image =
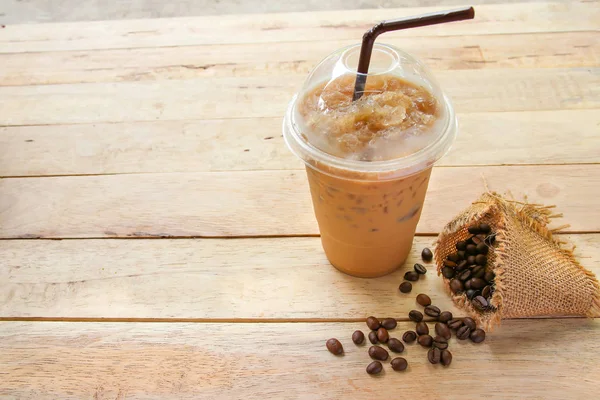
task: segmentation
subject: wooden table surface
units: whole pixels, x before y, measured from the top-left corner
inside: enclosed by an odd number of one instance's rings
[[[312,67],[332,50],[356,42],[375,21],[434,10],[422,8],[5,26],[0,28],[0,396],[4,399],[110,399],[141,398],[229,399],[238,398],[364,399],[378,397],[444,399],[462,398],[533,399],[597,398],[600,387],[600,320],[579,319],[528,319],[507,321],[481,344],[451,342],[454,361],[450,368],[429,365],[423,348],[407,345],[408,372],[395,374],[388,366],[380,377],[366,375],[367,348],[354,346],[349,338],[368,314],[399,319],[395,337],[413,325],[406,320],[417,293],[429,293],[436,305],[462,316],[442,290],[441,280],[431,272],[407,296],[396,289],[424,246],[431,245],[444,223],[484,191],[483,176],[491,189],[544,204],[555,204],[565,217],[556,224],[570,223],[563,237],[577,245],[576,253],[587,268],[600,275],[600,2],[576,0],[568,4],[542,3],[482,5],[476,8],[476,20],[389,34],[379,40],[395,45],[425,60],[453,100],[460,120],[460,133],[451,151],[435,168],[411,257],[404,268],[386,277],[368,280],[346,276],[330,266],[322,252],[303,166],[285,147],[281,133],[283,110]],[[341,338],[347,352],[342,359],[330,355],[323,344],[330,337]]]

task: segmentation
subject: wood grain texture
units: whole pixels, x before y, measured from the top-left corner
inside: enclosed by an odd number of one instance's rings
[[[180,46],[206,44],[292,42],[311,40],[318,41],[324,39],[348,39],[359,41],[364,32],[380,20],[420,14],[440,10],[439,7],[339,11],[253,15],[181,18],[44,24],[36,25],[10,25],[0,31],[0,53],[6,53],[150,47]],[[597,30],[600,17],[600,8],[596,2],[575,1],[566,3],[537,3],[480,5],[476,7],[477,19],[467,22],[433,26],[387,34],[388,37],[493,34],[532,32],[555,32]]]
[[[374,378],[366,374],[365,367],[370,362],[366,346],[357,347],[348,340],[355,329],[366,329],[365,323],[281,324],[218,324],[66,323],[0,323],[0,361],[3,365],[0,394],[9,398],[64,399],[116,399],[132,398],[155,399],[263,399],[267,398],[324,399],[357,399],[389,397],[390,393],[410,394],[411,399],[465,399],[464,390],[448,390],[455,387],[468,387],[472,398],[504,399],[509,398],[534,399],[595,398],[600,386],[597,355],[600,350],[600,320],[565,320],[509,321],[479,345],[452,339],[449,347],[454,355],[452,365],[447,368],[427,363],[425,350],[416,344],[408,345],[402,355],[409,361],[409,369],[402,373],[395,373],[386,361],[383,374]],[[325,340],[337,336],[345,345],[345,356],[332,356],[325,348]],[[415,326],[411,323],[400,323],[393,333],[394,337]],[[480,374],[473,371],[485,371],[486,379],[482,385]]]
[[[400,294],[398,287],[405,272],[420,260],[420,251],[435,241],[434,237],[416,237],[409,259],[402,268],[390,275],[375,279],[354,278],[339,272],[329,264],[323,252],[319,238],[111,240],[78,240],[48,241],[42,240],[0,241],[0,317],[35,318],[155,318],[239,320],[297,320],[316,319],[337,320],[365,318],[370,315],[390,316],[406,320],[408,312],[416,307],[415,296],[419,293],[428,293],[434,304],[457,315],[462,315],[444,291],[441,278],[437,277],[433,266],[427,263],[428,273],[415,284],[411,294]],[[600,276],[600,234],[561,235],[561,239],[576,245],[576,254],[586,268]]]
[[[185,172],[302,169],[304,164],[285,147],[281,132],[281,117],[272,118],[189,121],[172,121],[5,127],[0,129],[0,176],[25,176],[154,172]],[[524,164],[600,163],[600,136],[597,131],[600,124],[600,111],[584,110],[490,113],[464,113],[459,115],[459,134],[449,153],[438,162],[440,166]]]
[[[200,78],[205,77],[243,77],[265,75],[269,76],[294,74],[298,73],[307,75],[313,67],[335,49],[355,44],[356,40],[325,40],[291,43],[222,45],[82,51],[37,52],[31,53],[0,53],[0,62],[3,72],[0,76],[0,86],[18,85],[128,81],[147,81]],[[600,65],[600,32],[584,32],[540,33],[491,35],[395,38],[382,38],[382,42],[393,45],[419,58],[434,70],[516,68],[545,68],[594,67]]]
[[[120,237],[300,235],[318,234],[304,171],[247,171],[237,172],[141,174],[43,178],[13,178],[0,180],[0,238]],[[526,196],[532,202],[556,206],[570,225],[570,231],[600,231],[600,211],[597,206],[597,189],[600,184],[600,165],[567,165],[559,166],[472,167],[434,168],[420,223],[417,228],[418,233],[434,233],[439,231],[447,221],[479,197],[484,190],[483,177],[491,190],[500,192],[511,191],[517,200]]]
[[[144,121],[265,117],[282,117],[287,104],[305,79],[305,73],[286,76],[258,76],[239,78],[201,78],[185,80],[75,84],[32,86],[14,86],[0,87],[0,125],[21,125]],[[452,99],[457,112],[527,111],[600,108],[600,68],[584,68],[558,69],[517,69],[441,71],[435,76]]]

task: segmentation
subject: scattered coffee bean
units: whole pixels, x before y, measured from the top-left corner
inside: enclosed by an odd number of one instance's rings
[[[453,317],[452,313],[448,311],[443,311],[445,312],[440,313],[439,320],[441,322],[446,323],[453,319]]]
[[[367,318],[366,323],[370,330],[375,330],[379,329],[380,325],[380,321],[375,317],[373,316],[371,316]]]
[[[479,293],[478,291],[473,289],[470,289],[466,291],[467,298],[470,300],[474,299],[472,298],[478,295]]]
[[[475,343],[480,343],[484,341],[485,339],[485,331],[481,329],[475,329],[475,330],[471,332],[470,339]]]
[[[388,359],[389,353],[383,348],[379,346],[371,346],[368,351],[369,356],[375,360],[384,361]]]
[[[421,322],[423,318],[423,314],[420,311],[416,310],[411,310],[408,315],[410,320],[411,320],[415,322]]]
[[[385,328],[381,327],[377,330],[377,335],[378,341],[382,343],[386,343],[389,339],[389,334],[387,330]]]
[[[476,264],[476,256],[472,255],[469,255],[466,260],[468,265],[472,265]]]
[[[447,279],[451,279],[454,277],[455,273],[454,269],[450,267],[445,266],[442,270],[442,275]],[[465,264],[466,266],[466,263]]]
[[[483,234],[488,234],[491,232],[491,228],[489,224],[485,223],[481,223],[479,226],[479,232]]]
[[[485,273],[485,267],[480,265],[476,265],[471,271],[472,271],[472,277],[475,278],[483,278],[483,277]]]
[[[485,266],[487,262],[487,258],[485,255],[479,254],[475,257],[475,260],[476,264],[483,266]]]
[[[462,319],[462,321],[464,325],[469,327],[471,330],[472,331],[476,329],[476,325],[475,321],[471,318],[470,317],[466,317]]]
[[[431,300],[429,296],[425,294],[419,294],[416,299],[417,303],[422,306],[425,307],[429,306],[431,304]]]
[[[387,344],[389,349],[392,351],[396,353],[400,353],[404,351],[404,346],[402,342],[399,339],[395,338],[390,338]]]
[[[416,324],[416,332],[419,336],[421,335],[425,335],[429,334],[429,330],[428,326],[425,322],[421,321]]]
[[[458,293],[463,291],[464,287],[463,282],[458,279],[455,278],[450,281],[450,287],[453,293]]]
[[[414,270],[419,274],[423,275],[427,273],[427,269],[421,264],[418,263],[414,264]]]
[[[467,241],[458,241],[455,246],[458,251],[462,251],[466,250],[467,243],[465,242]]]
[[[457,275],[457,278],[463,282],[466,281],[471,277],[471,271],[470,269],[466,269],[462,271]]]
[[[410,293],[412,289],[412,285],[410,282],[404,281],[406,282],[402,282],[399,286],[399,290],[403,293]]]
[[[426,309],[424,310],[425,314],[436,319],[439,318],[441,312],[439,308],[436,306],[430,305],[424,308]]]
[[[365,339],[364,333],[362,331],[358,330],[356,330],[352,335],[352,341],[357,345],[359,345],[363,343]]]
[[[439,348],[441,350],[448,348],[448,344],[447,339],[444,338],[444,337],[437,335],[433,340],[432,346],[435,347]]]
[[[465,283],[464,281],[464,286],[465,290],[469,290],[472,289],[471,286],[471,284],[469,280],[468,279]]]
[[[467,245],[466,252],[471,255],[475,255],[477,254],[476,245],[472,244],[468,244],[470,245]]]
[[[447,267],[454,268],[457,266],[456,262],[448,260],[444,260],[443,263],[443,265]]]
[[[433,256],[433,255],[432,251],[428,248],[424,248],[422,251],[421,255],[422,259],[426,262],[430,262],[432,260]]]
[[[429,350],[427,355],[428,359],[431,364],[437,364],[440,362],[441,358],[441,350],[438,348],[433,347]]]
[[[490,283],[492,283],[493,282],[495,278],[495,274],[490,270],[486,270],[485,275],[484,273],[483,279]]]
[[[394,358],[391,362],[391,366],[394,371],[403,371],[407,369],[408,365],[407,360],[401,357],[396,357],[398,358]]]
[[[433,342],[433,338],[430,335],[426,334],[424,335],[422,335],[418,336],[417,341],[421,346],[426,347],[431,347]]]
[[[482,296],[480,295],[475,297],[471,300],[473,307],[480,311],[485,311],[488,307],[488,303],[486,299]]]
[[[482,290],[481,294],[484,298],[488,299],[491,295],[492,293],[492,289],[490,285],[486,285]]]
[[[329,351],[330,352],[335,355],[340,355],[344,352],[342,344],[337,339],[333,338],[332,338],[328,340],[327,339],[326,346]]]
[[[408,281],[414,282],[419,280],[419,275],[416,271],[412,270],[414,271],[407,271],[404,276],[404,279]]]
[[[487,254],[489,250],[489,247],[484,243],[479,243],[476,247],[478,254],[483,255]]]
[[[372,344],[376,344],[378,343],[377,332],[375,331],[370,331],[368,335],[369,340]]]
[[[449,321],[447,325],[448,325],[450,329],[455,330],[459,329],[464,324],[462,319],[458,318],[455,318],[450,321]]]
[[[406,343],[411,343],[415,341],[417,337],[417,336],[416,332],[412,331],[407,331],[403,333],[402,340]]]
[[[378,361],[372,361],[366,368],[366,372],[371,375],[379,374],[383,369],[383,365]]]
[[[436,334],[448,340],[451,338],[451,332],[449,327],[444,323],[439,322],[435,324],[435,330]]]
[[[443,366],[448,366],[451,364],[452,360],[452,354],[449,350],[445,349],[441,351],[441,359],[440,361]]]
[[[388,330],[391,330],[397,327],[397,321],[393,318],[386,318],[381,321],[381,326]]]
[[[481,232],[480,231],[479,225],[473,225],[469,227],[468,228],[468,232],[474,235],[475,235]]]
[[[461,340],[465,340],[469,338],[471,333],[471,329],[467,326],[463,326],[459,328],[456,333],[456,337]]]
[[[459,253],[451,253],[446,257],[448,261],[454,262],[455,263],[459,262],[460,258],[458,254]]]
[[[457,266],[455,269],[456,272],[459,272],[463,270],[468,267],[468,262],[466,260],[462,260]]]
[[[461,260],[465,260],[466,255],[466,251],[465,250],[461,250],[457,252],[458,255]],[[465,244],[465,248],[466,250],[466,246]]]

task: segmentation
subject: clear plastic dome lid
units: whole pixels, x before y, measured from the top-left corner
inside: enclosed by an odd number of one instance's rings
[[[291,101],[284,120],[284,137],[291,150],[308,164],[327,173],[343,174],[349,172],[379,175],[377,179],[409,175],[430,166],[448,150],[456,134],[456,119],[450,102],[424,64],[408,54],[389,45],[376,44],[373,48],[368,74],[361,76],[366,77],[366,85],[360,98],[353,101],[360,45],[355,45],[340,49],[327,57],[311,72],[300,91]]]

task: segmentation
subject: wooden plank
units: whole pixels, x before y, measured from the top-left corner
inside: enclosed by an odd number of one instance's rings
[[[0,294],[0,318],[139,318],[170,318],[204,320],[289,320],[324,319],[328,320],[359,319],[372,315],[390,316],[406,320],[408,312],[416,307],[415,296],[419,293],[428,293],[434,304],[457,315],[461,314],[444,291],[441,278],[436,277],[433,265],[426,265],[430,271],[414,285],[412,294],[401,294],[398,289],[404,273],[420,260],[420,250],[434,243],[434,237],[417,237],[405,266],[388,276],[375,279],[359,279],[340,273],[328,263],[318,238],[112,240],[70,240],[56,241],[34,240],[0,241]],[[575,234],[560,236],[577,246],[576,253],[585,267],[600,276],[600,234]]]
[[[259,117],[281,117],[289,100],[300,87],[305,77],[303,73],[289,76],[265,76],[238,78],[202,78],[186,80],[53,85],[0,87],[0,125],[16,125],[84,123]],[[522,111],[541,110],[584,109],[600,108],[600,68],[573,68],[569,69],[517,69],[440,71],[436,76],[451,97],[458,112]]]
[[[9,398],[64,399],[96,398],[235,399],[293,398],[302,399],[347,399],[386,398],[392,393],[410,394],[410,398],[423,399],[435,398],[464,399],[466,387],[471,398],[504,399],[508,398],[533,399],[595,398],[600,388],[598,354],[600,350],[600,320],[545,320],[511,321],[478,344],[451,339],[452,365],[446,368],[428,363],[425,349],[416,344],[408,345],[402,355],[409,361],[409,369],[402,373],[394,372],[386,361],[383,374],[374,378],[366,374],[365,367],[370,361],[366,346],[357,347],[348,340],[354,330],[367,328],[362,323],[282,324],[184,324],[106,323],[0,323],[0,360],[3,366],[0,394]],[[326,350],[324,343],[329,337],[338,337],[345,345],[345,356],[336,358]],[[394,332],[394,337],[415,324],[401,322]],[[485,371],[485,384],[481,383],[481,371]]]
[[[356,40],[297,42],[292,47],[289,43],[222,45],[82,51],[45,52],[0,54],[0,64],[4,73],[0,76],[0,86],[16,85],[156,80],[235,76],[240,77],[263,75],[273,76],[294,73],[308,74],[313,67],[333,50],[354,44]],[[396,38],[384,38],[384,42],[398,47],[418,57],[434,70],[509,68],[561,68],[593,66],[600,65],[600,35],[595,32],[562,32],[556,33]]]
[[[249,171],[237,172],[141,174],[43,178],[13,178],[0,180],[0,238],[57,237],[116,237],[297,235],[318,234],[304,171]],[[568,165],[562,166],[466,167],[434,168],[427,197],[417,232],[422,233],[438,233],[445,223],[476,199],[484,191],[483,176],[491,189],[499,192],[510,191],[518,200],[526,195],[531,202],[557,206],[558,211],[564,213],[564,223],[570,223],[570,231],[600,231],[600,211],[597,206],[597,189],[600,184],[600,165]]]
[[[304,165],[286,148],[281,135],[281,117],[270,118],[191,121],[171,121],[8,127],[0,128],[0,176],[25,176],[154,172],[188,172],[246,170],[300,169]],[[595,110],[574,110],[496,113],[467,113],[459,115],[460,127],[459,135],[450,151],[437,165],[444,166],[522,164],[600,163],[600,138],[598,131],[600,112]]]
[[[210,16],[200,17],[155,19],[44,24],[38,25],[10,25],[0,31],[0,52],[5,53],[149,47],[156,47],[211,44],[291,42],[312,40],[319,41],[325,38],[332,40],[350,39],[358,42],[366,30],[382,19],[407,16],[440,10],[440,7],[337,11],[256,15],[225,15],[215,18]],[[388,33],[388,37],[459,35],[578,31],[597,30],[600,17],[600,8],[596,2],[573,1],[566,3],[491,4],[476,6],[476,20],[461,23],[433,26],[396,33]]]

